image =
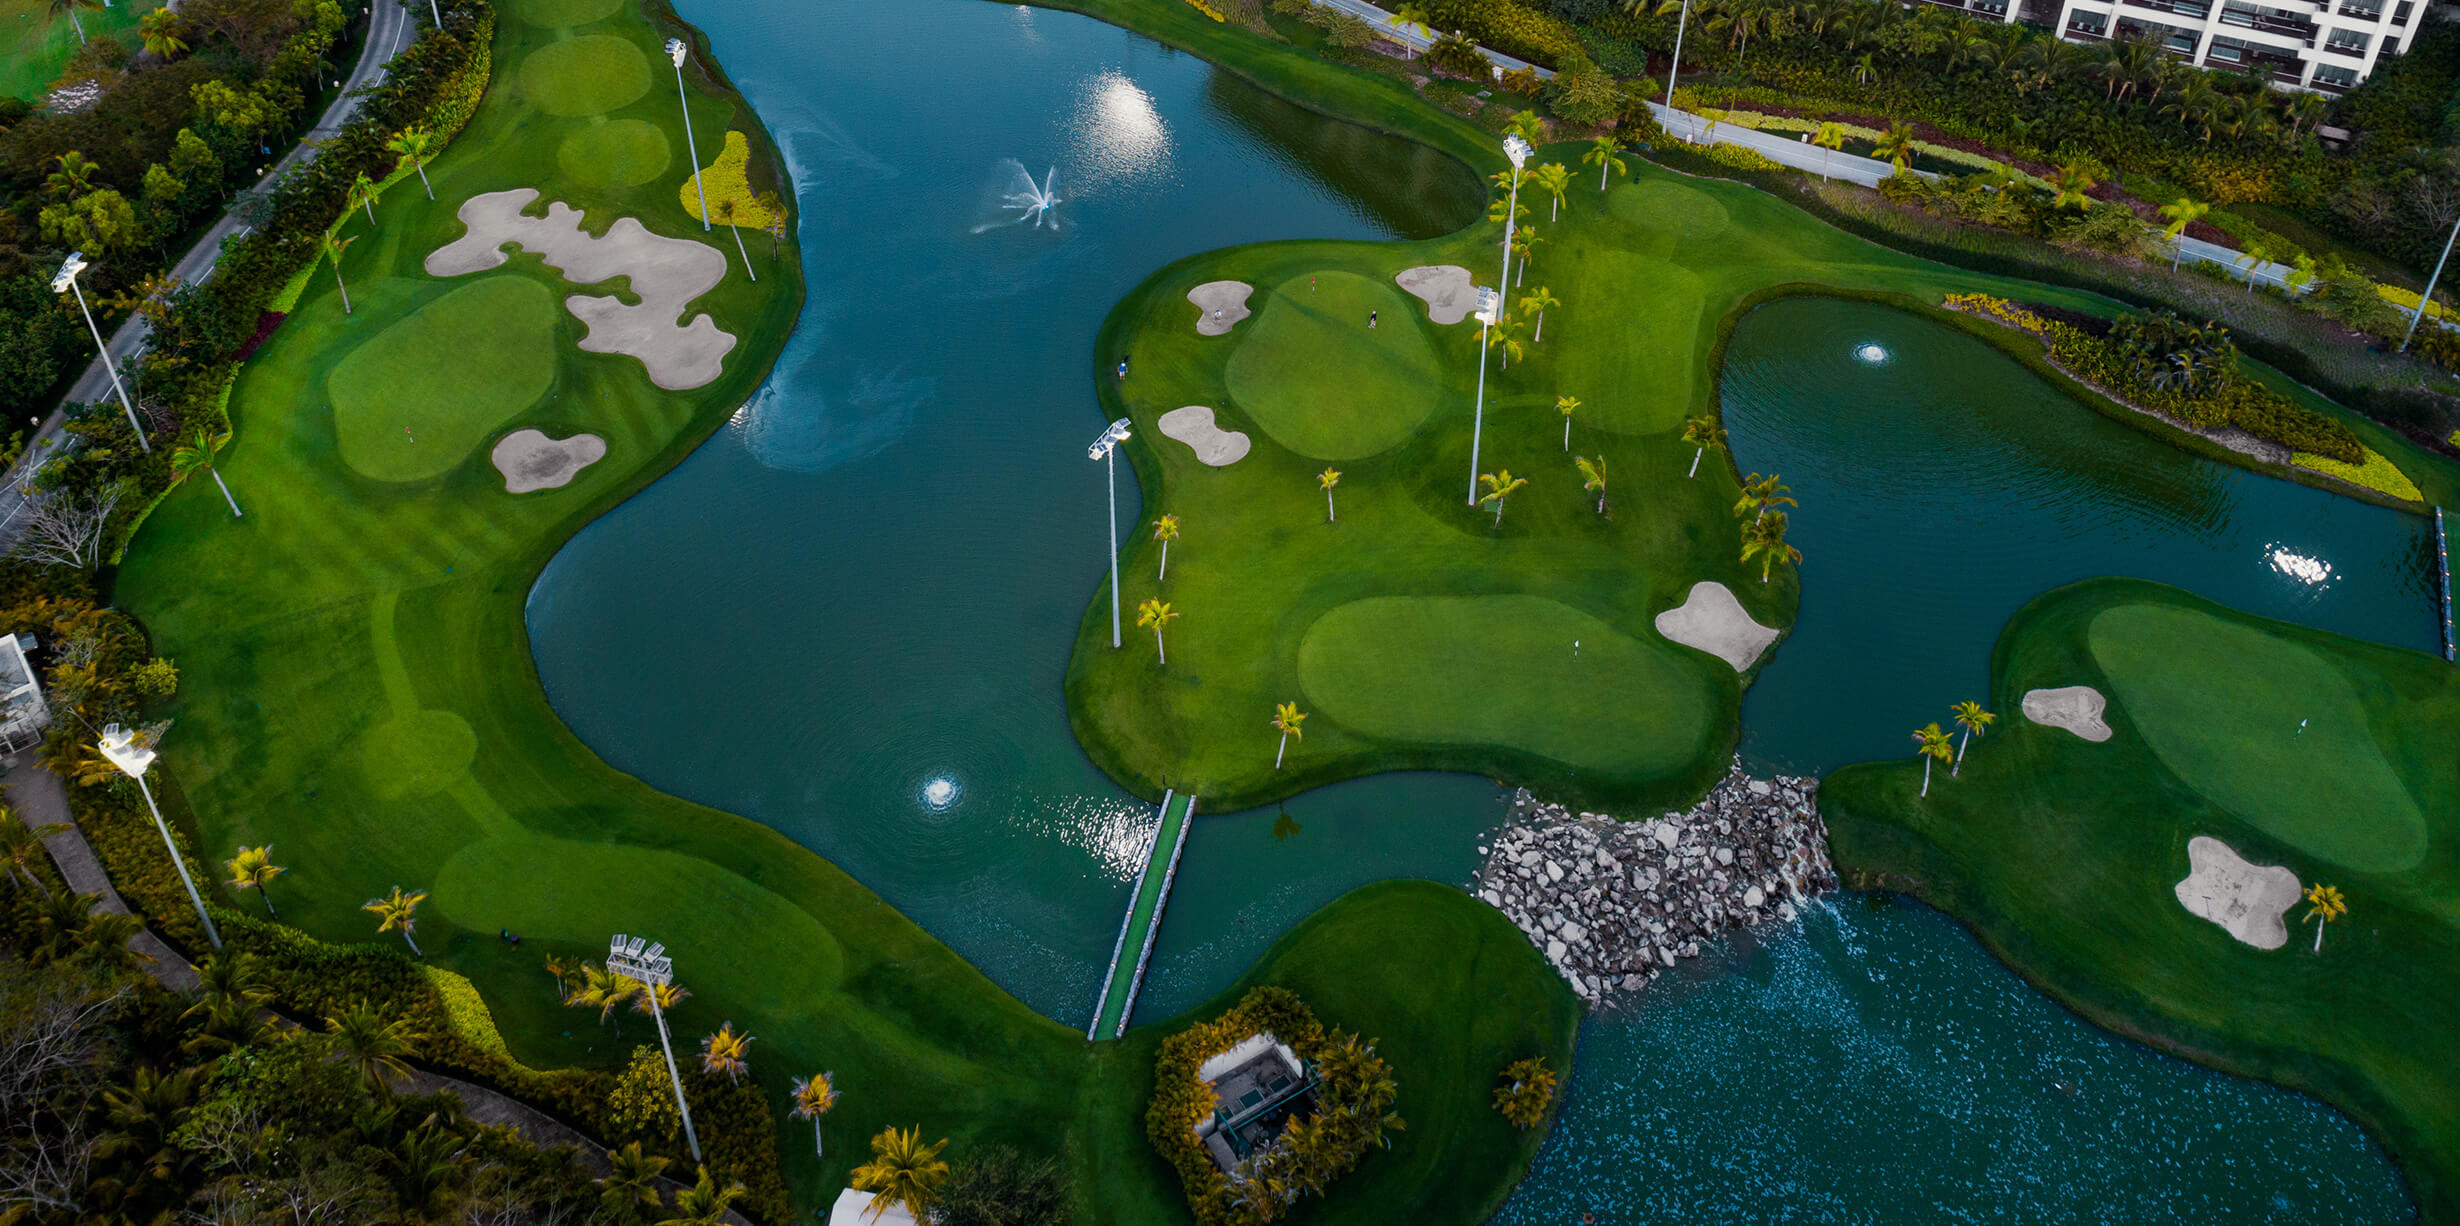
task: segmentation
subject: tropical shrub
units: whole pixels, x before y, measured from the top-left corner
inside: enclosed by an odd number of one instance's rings
[[[1553,1101],[1560,1079],[1547,1067],[1543,1056],[1523,1059],[1506,1067],[1500,1075],[1501,1084],[1494,1093],[1495,1108],[1509,1121],[1519,1128],[1531,1128],[1542,1122]]]
[[[1568,24],[1510,0],[1428,0],[1426,8],[1432,25],[1441,30],[1464,32],[1472,41],[1508,55],[1557,69],[1577,58],[1586,58],[1579,36]]]
[[[1065,1226],[1071,1215],[1065,1174],[1058,1162],[1048,1157],[1027,1159],[1011,1148],[996,1146],[966,1156],[954,1164],[932,1207],[933,1226]]]
[[[2370,448],[2364,448],[2361,462],[2353,464],[2324,456],[2303,452],[2293,453],[2293,464],[2409,502],[2422,502],[2423,495],[2413,481],[2387,458]]]

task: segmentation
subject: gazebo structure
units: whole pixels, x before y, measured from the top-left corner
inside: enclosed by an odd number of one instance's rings
[[[0,757],[14,757],[39,745],[52,717],[26,653],[37,645],[30,635],[0,636]]]
[[[1199,1069],[1198,1078],[1212,1088],[1216,1101],[1216,1112],[1193,1128],[1212,1159],[1226,1173],[1279,1135],[1290,1120],[1314,1111],[1320,1078],[1293,1050],[1270,1033],[1257,1033],[1206,1061]]]

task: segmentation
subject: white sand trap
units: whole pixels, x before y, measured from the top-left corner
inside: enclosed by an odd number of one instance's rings
[[[708,244],[652,234],[634,218],[618,218],[603,237],[592,237],[581,228],[583,213],[558,201],[542,219],[521,213],[540,193],[526,188],[473,196],[457,211],[468,233],[427,256],[425,271],[439,277],[459,276],[501,266],[508,258],[504,248],[513,244],[536,253],[575,285],[591,285],[626,276],[637,306],[611,296],[570,295],[564,305],[590,329],[578,346],[585,352],[626,354],[641,359],[654,383],[671,391],[707,385],[721,374],[721,360],[738,342],[704,313],[679,326],[676,322],[691,302],[719,284],[728,270],[727,256]]]
[[[2021,700],[2021,709],[2025,717],[2033,722],[2063,729],[2085,740],[2097,743],[2109,740],[2113,732],[2103,720],[2106,700],[2099,691],[2089,686],[2034,689],[2027,692]]]
[[[1249,317],[1251,313],[1246,304],[1254,289],[1248,283],[1232,280],[1218,280],[1201,284],[1190,290],[1187,299],[1200,309],[1196,329],[1200,335],[1215,336],[1226,334],[1239,322]]]
[[[2188,844],[2190,873],[2173,888],[2178,901],[2189,913],[2218,925],[2240,942],[2265,951],[2281,948],[2288,938],[2282,915],[2303,896],[2298,875],[2285,867],[2252,865],[2227,844],[2210,836],[2195,836]]]
[[[1202,463],[1215,467],[1226,467],[1245,457],[1251,448],[1250,438],[1244,433],[1222,428],[1216,424],[1214,410],[1204,406],[1186,406],[1161,415],[1157,424],[1163,434],[1189,446]]]
[[[1758,623],[1744,610],[1730,590],[1717,581],[1695,583],[1682,605],[1659,614],[1654,623],[1659,633],[1671,641],[1702,650],[1726,660],[1739,674],[1752,666],[1780,632]]]
[[[505,478],[507,493],[518,494],[565,486],[584,468],[602,458],[608,450],[602,437],[584,432],[559,441],[535,429],[522,429],[504,436],[491,451],[491,460]]]
[[[1468,269],[1452,265],[1412,267],[1396,275],[1396,281],[1403,289],[1426,301],[1430,320],[1440,325],[1456,324],[1469,317],[1476,305],[1476,291],[1473,277]]]

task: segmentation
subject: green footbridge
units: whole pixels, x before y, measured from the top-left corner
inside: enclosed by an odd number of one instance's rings
[[[1126,1028],[1155,943],[1193,813],[1195,797],[1177,797],[1175,790],[1167,792],[1158,812],[1146,858],[1121,925],[1093,1019],[1087,1030],[1088,1041],[1117,1038]],[[1137,942],[1129,958],[1132,934]]]

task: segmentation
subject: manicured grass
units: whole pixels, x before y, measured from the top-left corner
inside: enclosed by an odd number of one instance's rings
[[[2429,1221],[2460,1221],[2460,1033],[2449,1022],[2460,993],[2460,809],[2460,674],[2438,658],[2241,615],[2167,587],[2131,580],[2096,580],[2052,592],[2023,609],[2004,631],[1992,663],[1992,704],[2002,725],[1973,746],[1959,778],[1935,780],[1928,800],[1917,798],[1921,769],[1909,760],[1840,769],[1823,783],[1821,800],[1838,863],[1850,884],[1909,889],[1969,922],[2002,958],[2096,1022],[2222,1067],[2316,1093],[2360,1119],[2401,1161]],[[2220,838],[2254,863],[2287,866],[2304,881],[2338,884],[2351,907],[2315,955],[2298,907],[2287,947],[2260,952],[2181,908],[2171,889],[2187,872],[2186,842],[2199,834]],[[2028,688],[2089,684],[2109,695],[2112,740],[2096,745],[2015,714]],[[2417,832],[2385,810],[2423,815]]]
[[[665,174],[673,159],[672,147],[661,128],[637,119],[623,119],[583,128],[570,134],[557,149],[557,163],[565,178],[590,187],[619,188],[645,184]]]
[[[34,99],[51,85],[81,47],[75,26],[67,16],[52,18],[47,0],[0,0],[0,96]],[[119,38],[132,52],[140,48],[134,32],[143,15],[162,6],[162,0],[116,0],[110,8],[77,14],[88,38],[109,37]]]
[[[2311,648],[2204,613],[2166,606],[2138,604],[2113,607],[2095,616],[2086,634],[2095,662],[2114,685],[2116,697],[2163,766],[2207,798],[2305,852],[2348,870],[2395,873],[2415,866],[2426,853],[2426,822],[2415,801],[2378,750],[2366,708],[2345,672]]]
[[[343,233],[361,237],[342,265],[360,309],[345,315],[329,274],[310,279],[296,310],[245,370],[231,402],[237,430],[222,470],[249,510],[234,521],[211,490],[177,490],[148,521],[118,572],[117,600],[143,618],[185,682],[160,774],[190,806],[209,859],[241,843],[271,843],[284,864],[283,917],[324,938],[361,941],[374,933],[359,904],[396,884],[431,891],[418,931],[431,961],[471,976],[517,1055],[536,1066],[616,1063],[647,1037],[636,1022],[617,1032],[557,1003],[543,958],[598,958],[613,931],[647,932],[669,945],[691,997],[671,1013],[679,1049],[728,1020],[758,1036],[753,1074],[778,1102],[779,1138],[802,1207],[826,1202],[865,1154],[861,1139],[893,1123],[952,1138],[952,1157],[995,1143],[1074,1154],[1087,1221],[1174,1221],[1181,1215],[1177,1185],[1141,1136],[1155,1027],[1102,1046],[1026,1008],[843,872],[765,827],[666,796],[606,766],[553,715],[532,664],[522,610],[536,573],[573,532],[685,456],[755,390],[801,306],[792,242],[753,285],[736,271],[693,306],[746,340],[711,386],[679,395],[653,387],[637,359],[579,353],[561,278],[524,253],[481,282],[427,277],[423,257],[463,233],[453,211],[473,194],[526,186],[585,210],[593,233],[629,215],[660,235],[700,237],[678,203],[684,159],[637,185],[561,174],[560,152],[580,131],[638,121],[680,150],[682,121],[673,97],[656,91],[596,120],[543,109],[527,87],[568,99],[597,87],[542,79],[541,63],[583,72],[607,53],[543,55],[569,39],[619,40],[646,63],[669,30],[625,7],[575,31],[586,4],[512,4],[498,32],[496,85],[471,125],[430,168],[438,199],[399,186]],[[1531,1047],[1567,1063],[1577,1004],[1530,945],[1485,905],[1454,889],[1420,885],[1335,904],[1273,949],[1270,973],[1324,985],[1326,1019],[1386,1039],[1413,1120],[1429,1124],[1351,1178],[1380,1199],[1329,1203],[1328,1217],[1375,1221],[1429,1170],[1455,1195],[1430,1220],[1469,1223],[1507,1192],[1533,1152],[1534,1138],[1481,1128],[1467,1110],[1503,1062]],[[466,454],[416,483],[377,480],[353,468],[325,399],[338,370],[363,361],[370,386],[395,379],[376,426],[425,384],[482,398],[494,373],[456,352],[411,372],[381,368],[419,361],[394,334],[465,316],[546,346],[552,377],[541,396],[424,412],[476,439]],[[484,454],[490,438],[515,427],[602,435],[609,454],[562,489],[510,496]],[[824,1164],[781,1103],[788,1079],[827,1068],[843,1087]],[[704,142],[736,125],[750,132],[759,186],[774,154],[735,100],[693,74],[689,113]],[[545,299],[545,319],[461,310],[473,288]]]
[[[551,43],[530,53],[519,67],[519,85],[532,104],[550,116],[589,117],[612,111],[641,98],[650,88],[649,60],[636,45],[624,39],[605,35],[583,35]]]
[[[531,407],[553,382],[558,358],[560,301],[536,279],[497,275],[456,288],[404,315],[348,353],[334,368],[328,385],[338,446],[343,461],[362,475],[388,482],[424,481],[462,465],[497,429]],[[385,307],[397,307],[414,299],[402,293],[386,295]],[[390,314],[372,305],[361,330]]]
[[[1262,289],[1249,303],[1256,315],[1222,340],[1234,348],[1225,374],[1229,396],[1278,443],[1314,460],[1347,461],[1374,455],[1405,441],[1431,412],[1440,390],[1435,352],[1423,330],[1405,325],[1408,312],[1424,307],[1392,283],[1345,272],[1325,272]],[[1371,311],[1395,326],[1369,328]]]

